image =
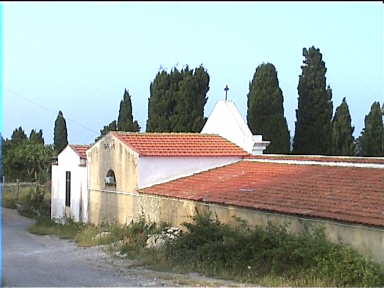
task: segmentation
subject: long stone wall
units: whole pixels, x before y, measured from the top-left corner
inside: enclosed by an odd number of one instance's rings
[[[375,228],[362,225],[357,225],[346,224],[334,221],[318,219],[303,218],[283,214],[269,213],[257,210],[226,205],[219,205],[187,200],[172,198],[140,193],[109,192],[97,191],[90,191],[90,193],[98,193],[100,202],[91,204],[89,208],[95,211],[89,215],[99,215],[98,219],[90,219],[92,223],[109,222],[116,221],[122,224],[135,220],[143,215],[147,220],[157,222],[166,222],[174,226],[179,226],[184,222],[191,222],[194,214],[198,211],[209,211],[216,215],[221,222],[228,223],[232,223],[235,221],[234,216],[244,220],[251,226],[259,225],[264,226],[269,223],[278,224],[287,224],[289,230],[296,233],[320,226],[324,227],[328,239],[333,242],[338,243],[343,243],[351,246],[364,255],[372,258],[377,262],[384,264],[384,229]],[[95,213],[98,209],[103,210],[99,213]]]

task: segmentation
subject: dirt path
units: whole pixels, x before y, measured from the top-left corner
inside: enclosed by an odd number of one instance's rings
[[[243,286],[233,282],[226,281],[203,277],[197,274],[178,274],[152,271],[139,267],[133,267],[133,262],[126,259],[112,258],[99,247],[83,248],[77,247],[73,241],[62,240],[52,236],[39,236],[28,233],[27,229],[33,222],[32,220],[21,216],[14,210],[2,208],[3,226],[2,232],[3,244],[3,253],[2,280],[3,286],[55,287],[59,286],[74,287],[92,286],[97,287],[109,287],[118,286],[122,287],[143,286],[220,286],[224,287]]]

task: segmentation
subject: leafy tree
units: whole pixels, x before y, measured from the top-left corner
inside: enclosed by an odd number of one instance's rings
[[[62,112],[63,111],[59,111],[58,115],[55,121],[54,132],[54,144],[55,150],[58,154],[59,153],[68,145],[67,135],[67,131],[66,122]]]
[[[123,100],[121,100],[118,118],[117,125],[119,131],[125,131],[138,132],[140,131],[140,127],[137,121],[133,121],[132,110],[131,97],[126,89],[125,89],[123,97]]]
[[[332,92],[331,88],[326,86],[326,79],[325,75],[327,70],[319,49],[312,46],[309,49],[303,48],[304,64],[301,68],[303,73],[299,76],[298,93],[298,108],[296,112],[295,134],[293,144],[293,153],[298,154],[329,154],[331,150],[330,148],[331,138],[331,122],[333,111],[332,96]]]
[[[284,116],[283,99],[282,91],[280,88],[276,70],[273,64],[268,63],[266,64],[262,64],[257,67],[252,80],[249,85],[247,118],[248,125],[253,134],[262,134],[265,139],[271,141],[271,144],[266,148],[266,153],[290,153],[290,137],[287,122]]]
[[[40,128],[39,132],[37,132],[33,129],[32,128],[29,138],[30,142],[38,144],[43,144],[44,146],[44,142],[43,133],[41,129]]]
[[[351,117],[349,111],[348,105],[345,98],[343,98],[342,103],[336,109],[334,117],[332,121],[332,135],[331,154],[334,155],[351,156],[355,155],[355,148],[354,139],[353,135],[354,129],[351,124]]]
[[[28,138],[21,126],[20,127],[15,129],[12,134],[11,139],[11,144],[13,145],[17,145],[22,143],[29,139]]]
[[[37,134],[33,129],[31,132],[31,139],[26,138],[25,132],[21,133],[22,129],[18,128],[16,133],[13,134],[10,140],[6,139],[2,139],[2,155],[3,171],[4,175],[8,181],[14,181],[19,178],[22,181],[34,181],[38,180],[42,182],[46,181],[50,178],[49,173],[51,156],[52,158],[54,151],[52,145],[44,145],[38,137],[43,135],[41,129]]]
[[[176,67],[169,73],[163,70],[158,72],[150,87],[150,97],[148,103],[148,117],[146,131],[151,132],[200,132],[206,120],[204,116],[204,107],[207,101],[207,93],[209,89],[209,75],[202,65],[200,67],[191,70],[188,66],[179,71]]]
[[[364,127],[360,138],[361,152],[362,156],[384,156],[384,136],[383,117],[383,113],[380,107],[380,102],[374,102],[371,107],[369,114],[365,118],[365,127]]]
[[[13,166],[17,169],[20,169],[22,175],[21,179],[27,180],[38,181],[41,175],[47,173],[46,168],[47,170],[52,156],[53,156],[53,148],[48,144],[46,148],[43,144],[39,144],[27,142],[16,147],[13,151],[13,158],[11,164]]]

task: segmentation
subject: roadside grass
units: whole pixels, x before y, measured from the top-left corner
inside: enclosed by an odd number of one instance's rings
[[[66,224],[62,224],[56,223],[49,218],[45,217],[38,217],[35,224],[31,225],[28,229],[29,232],[38,235],[54,235],[62,239],[74,239],[82,230],[84,225],[82,224],[76,223],[72,221],[68,221]]]
[[[22,187],[19,192],[18,196],[17,193],[17,186],[15,185],[10,186],[5,184],[4,186],[3,184],[2,202],[2,206],[6,208],[15,209],[17,208],[16,203],[23,200],[27,198],[27,196],[30,192],[29,187]],[[19,198],[20,199],[17,199],[17,195]]]
[[[163,245],[156,248],[146,248],[147,239],[153,234],[159,234],[169,225],[163,224],[159,225],[146,222],[144,216],[137,221],[126,225],[102,225],[98,226],[79,224],[67,219],[66,224],[57,224],[49,220],[39,220],[30,228],[30,232],[42,235],[51,234],[68,239],[72,239],[82,246],[106,245],[112,254],[116,252],[135,261],[135,265],[147,267],[157,271],[183,273],[196,272],[206,276],[246,283],[247,285],[313,287],[384,287],[384,267],[362,256],[348,246],[329,242],[326,238],[322,229],[315,229],[309,232],[298,234],[292,234],[287,231],[287,227],[270,224],[266,227],[250,227],[243,221],[238,221],[236,225],[223,224],[209,214],[197,214],[190,223],[183,223],[185,230],[176,238],[165,241]]]
[[[45,216],[46,217],[37,217],[35,223],[29,227],[28,232],[39,235],[54,235],[60,238],[74,240],[80,247],[87,247],[101,245],[114,244],[113,247],[119,247],[122,251],[122,253],[127,253],[129,252],[135,255],[140,255],[145,246],[148,236],[152,234],[160,233],[166,226],[166,224],[147,223],[143,216],[137,222],[132,222],[128,225],[110,224],[95,225],[76,222],[69,218],[64,218],[58,223]]]
[[[30,183],[29,185],[20,184],[18,192],[17,189],[17,185],[13,184],[3,184],[2,203],[2,207],[13,209],[17,209],[20,214],[26,217],[32,218],[45,216],[46,217],[50,217],[50,193],[47,187],[40,185]]]
[[[16,202],[17,204],[16,199],[14,199],[10,197],[9,198],[9,194],[3,194],[2,205],[2,206],[6,208],[15,209],[17,208],[16,204]]]

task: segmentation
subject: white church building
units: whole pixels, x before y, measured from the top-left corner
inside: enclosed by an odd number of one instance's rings
[[[184,143],[186,152],[182,156],[175,151],[165,151],[173,148],[160,145],[158,149],[162,149],[169,156],[165,157],[162,153],[145,157],[141,148],[128,152],[138,155],[139,170],[135,171],[139,178],[133,182],[126,176],[124,181],[128,183],[138,183],[133,186],[128,184],[130,192],[146,187],[222,166],[239,161],[248,154],[257,155],[262,154],[265,149],[270,142],[262,140],[262,135],[253,135],[236,107],[232,101],[221,100],[216,105],[201,132],[201,137],[195,137],[195,141],[201,141],[201,149],[206,150],[195,154],[191,150],[188,156],[188,143]],[[73,218],[75,221],[88,222],[89,196],[89,186],[93,183],[100,187],[100,179],[94,179],[99,172],[96,168],[90,169],[89,160],[86,151],[88,150],[94,161],[95,157],[100,157],[101,151],[93,152],[102,146],[104,150],[113,150],[116,143],[127,140],[125,144],[131,148],[135,146],[130,137],[116,133],[110,133],[92,145],[68,145],[58,156],[58,161],[52,167],[51,219],[60,219],[67,217]],[[138,133],[147,136],[145,141],[163,141],[174,141],[166,133]],[[111,188],[116,176],[105,172],[104,180],[106,187]],[[103,162],[98,169],[102,169],[110,160],[100,158],[98,163]],[[117,169],[121,171],[129,171],[127,164],[125,169]],[[191,134],[200,135],[195,133],[170,133],[174,134]],[[114,162],[122,162],[122,159],[114,159]],[[204,141],[215,141],[204,145]],[[189,136],[179,139],[193,139]],[[149,136],[155,134],[155,138]],[[224,150],[230,146],[230,150]],[[119,180],[119,186],[123,183]],[[210,136],[204,138],[203,135]],[[205,154],[202,158],[200,154]]]
[[[65,217],[69,217],[78,222],[88,222],[88,209],[87,168],[86,154],[85,151],[91,147],[88,145],[68,145],[58,156],[57,161],[52,166],[51,193],[51,218],[59,220]]]

